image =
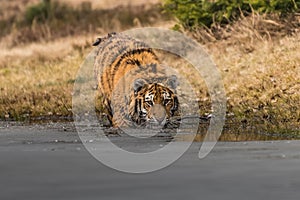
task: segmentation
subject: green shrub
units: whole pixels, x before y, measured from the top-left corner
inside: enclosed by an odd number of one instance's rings
[[[297,11],[300,6],[300,0],[236,0],[218,0],[214,1],[210,0],[164,0],[164,9],[174,15],[181,23],[185,27],[204,26],[211,27],[215,23],[221,24],[225,24],[237,19],[243,15],[248,15],[254,11],[261,13],[277,13],[281,15],[285,15]]]
[[[35,20],[42,22],[46,20],[49,16],[50,2],[45,0],[40,3],[29,7],[28,7],[25,13],[25,19],[28,24],[30,24]]]
[[[44,0],[39,3],[31,6],[26,9],[25,16],[25,20],[28,24],[32,24],[34,20],[35,21],[39,23],[44,23],[51,20],[56,19],[64,20],[68,14],[74,12],[72,8],[67,6],[66,4],[62,4],[56,1],[46,0]]]

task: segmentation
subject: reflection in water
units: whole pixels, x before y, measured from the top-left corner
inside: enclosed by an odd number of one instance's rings
[[[271,133],[267,131],[265,125],[261,122],[252,122],[246,124],[235,121],[235,119],[227,119],[227,120],[224,127],[223,128],[222,134],[218,141],[227,141],[231,142],[248,141],[256,141],[279,140],[289,140],[300,139],[300,135],[298,134],[293,134],[293,132],[279,133]],[[201,122],[199,125],[198,131],[196,136],[195,139],[196,142],[200,142],[203,141],[204,137],[209,125],[209,122]]]
[[[255,141],[278,140],[289,140],[300,139],[300,134],[293,134],[293,132],[279,133],[270,133],[265,130],[264,124],[257,122],[254,124],[242,124],[234,121],[234,119],[227,119],[221,136],[218,141],[228,141],[232,142],[247,141]],[[33,118],[29,120],[22,122],[4,121],[0,121],[0,127],[5,128],[19,126],[33,126],[36,128],[41,129],[58,130],[70,132],[75,132],[76,130],[72,121],[72,117],[68,117],[46,116],[41,116],[38,118]],[[154,136],[150,138],[147,142],[153,143],[157,143],[157,145],[164,145],[168,144],[172,140],[180,141],[191,140],[189,139],[195,135],[188,134],[188,130],[185,134],[181,134],[174,137],[171,131],[167,129]],[[199,142],[203,141],[206,133],[209,126],[209,121],[205,121],[201,120],[198,127],[198,131],[194,141]],[[104,127],[106,136],[114,142],[114,137],[120,137],[124,138],[124,141],[129,141],[130,138],[125,134],[123,134],[117,129],[106,127]],[[140,147],[146,142],[142,142],[138,139],[132,140],[133,145],[135,142],[136,147]],[[88,131],[94,128],[93,127],[89,127]]]

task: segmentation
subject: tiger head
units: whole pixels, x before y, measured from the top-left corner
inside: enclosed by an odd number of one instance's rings
[[[132,96],[131,101],[129,105],[129,114],[132,121],[139,125],[150,125],[148,124],[154,125],[163,126],[168,123],[170,119],[174,116],[179,116],[179,102],[177,97],[174,91],[174,87],[167,87],[160,83],[148,83],[142,79],[136,79],[133,87],[134,93]]]

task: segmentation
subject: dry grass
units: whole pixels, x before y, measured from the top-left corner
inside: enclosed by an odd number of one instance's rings
[[[216,27],[215,32],[204,30],[197,30],[189,34],[200,41],[212,56],[219,68],[223,78],[228,100],[228,116],[227,121],[230,126],[224,129],[229,134],[221,136],[225,140],[275,139],[266,133],[278,133],[287,138],[299,138],[300,116],[299,104],[300,100],[300,48],[299,19],[288,20],[292,23],[287,23],[276,18],[271,19],[264,16],[255,15],[244,19],[232,26],[224,27]],[[77,71],[85,56],[92,49],[90,45],[97,36],[112,31],[121,31],[129,27],[122,25],[115,19],[115,27],[105,26],[89,33],[80,31],[75,34],[62,36],[53,34],[46,40],[27,41],[19,45],[16,36],[21,32],[16,29],[0,39],[0,119],[22,120],[42,116],[71,116],[71,97],[74,81]],[[203,115],[210,111],[210,99],[203,81],[199,83],[193,79],[193,71],[185,69],[180,61],[174,64],[184,73],[196,88]],[[130,27],[145,26],[158,26],[170,27],[176,22],[172,21],[159,20],[159,14],[152,24],[138,23]],[[5,3],[13,10],[23,10],[25,3],[31,3],[35,0],[23,0],[21,4],[13,4],[17,2]],[[42,27],[30,27],[28,33],[36,34],[40,32]],[[3,8],[0,14],[0,19],[9,18],[10,12],[3,14]],[[169,63],[175,58],[170,58],[165,61]],[[74,1],[74,5],[79,5],[78,1]],[[201,140],[201,133],[197,139]]]
[[[160,0],[100,0],[96,1],[80,0],[59,0],[59,2],[64,3],[77,7],[81,5],[82,3],[87,2],[91,2],[92,8],[96,8],[111,9],[115,7],[122,6],[135,6],[142,5],[151,6],[151,5],[160,3]],[[16,14],[16,12],[23,12],[26,8],[28,6],[39,3],[42,0],[0,0],[1,7],[0,8],[0,19],[7,19],[12,16]]]
[[[132,0],[128,1],[120,0],[101,0],[99,1],[92,1],[92,4],[93,8],[107,8],[111,9],[118,6],[138,5],[146,5],[150,6],[151,4],[155,4],[160,3],[160,0]],[[77,5],[77,6],[86,1],[87,0],[61,0],[69,4]]]
[[[154,25],[159,21],[168,20],[170,17],[166,14],[162,14],[162,7],[158,4],[150,4],[151,0],[148,4],[126,3],[130,1],[118,2],[113,9],[100,7],[93,8],[93,3],[88,1],[76,1],[82,4],[76,5],[75,1],[73,4],[66,4],[62,1],[49,0],[50,4],[43,1],[37,4],[33,4],[34,0],[23,0],[21,4],[16,4],[14,0],[13,2],[4,4],[0,9],[0,29],[2,29],[0,33],[0,46],[9,47],[19,46],[33,42],[46,42],[56,40],[57,38],[84,35],[92,33],[104,34],[112,31],[119,32],[133,27],[150,26]],[[8,10],[4,10],[6,6]]]
[[[215,61],[222,72],[228,99],[228,107],[229,115],[234,116],[238,124],[242,123],[248,126],[255,126],[262,131],[268,132],[285,133],[299,133],[300,121],[300,111],[299,107],[300,97],[300,65],[300,49],[299,18],[291,21],[286,24],[282,21],[255,17],[257,18],[243,19],[232,30],[231,35],[227,33],[227,39],[216,41],[207,45],[208,50],[213,56]]]
[[[0,101],[0,118],[10,118],[20,120],[30,117],[47,116],[66,116],[71,115],[71,94],[76,73],[83,59],[82,52],[73,49],[80,44],[77,39],[85,40],[81,38],[71,38],[67,40],[59,40],[55,42],[46,44],[32,44],[22,48],[16,48],[6,52],[2,50],[0,61],[0,88],[1,92]]]
[[[299,138],[300,124],[300,42],[300,17],[296,17],[287,19],[281,19],[276,16],[265,16],[254,14],[252,16],[243,18],[234,24],[223,27],[215,27],[212,31],[202,28],[187,33],[199,41],[213,58],[217,65],[222,75],[225,88],[227,95],[227,123],[232,127],[224,131],[228,133],[233,130],[236,131],[230,135],[235,135],[239,132],[244,132],[236,137],[241,140],[249,134],[249,138],[255,138],[256,133],[271,134],[269,138],[272,138],[272,134],[277,134],[279,133],[287,138],[293,137]],[[187,71],[181,70],[197,89],[203,116],[209,111],[210,101],[208,93],[204,83],[197,80],[196,72],[184,65]]]

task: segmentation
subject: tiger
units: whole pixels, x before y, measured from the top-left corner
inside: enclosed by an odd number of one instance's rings
[[[177,75],[166,76],[165,69],[159,60],[153,49],[149,47],[146,43],[122,33],[117,33],[113,32],[104,37],[97,38],[93,45],[96,49],[94,64],[95,77],[97,81],[97,89],[102,100],[102,104],[104,107],[104,111],[110,123],[114,127],[129,126],[148,127],[155,125],[165,127],[170,123],[172,118],[180,115],[180,104],[176,93],[177,79]]]

